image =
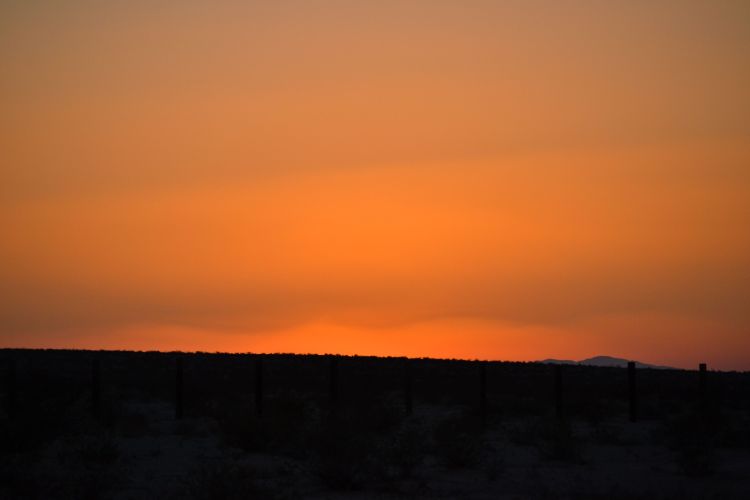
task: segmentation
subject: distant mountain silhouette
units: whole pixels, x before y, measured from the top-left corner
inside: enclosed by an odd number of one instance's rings
[[[563,360],[550,358],[548,359],[540,360],[539,363],[554,364],[576,365],[580,362],[573,360]]]
[[[630,360],[601,355],[578,361],[572,360],[546,359],[540,361],[540,363],[555,364],[584,365],[588,366],[609,367],[627,367],[627,365]],[[669,369],[673,369],[672,367],[648,364],[635,361],[637,368]]]

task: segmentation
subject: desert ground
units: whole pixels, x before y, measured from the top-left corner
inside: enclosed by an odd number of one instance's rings
[[[564,366],[559,387],[554,364],[360,357],[107,352],[46,350],[2,350],[0,356],[5,370],[0,418],[0,498],[140,499],[329,498],[750,498],[750,373],[709,372],[702,383],[696,371],[638,369],[636,409],[631,422],[628,376],[625,369],[582,366]]]

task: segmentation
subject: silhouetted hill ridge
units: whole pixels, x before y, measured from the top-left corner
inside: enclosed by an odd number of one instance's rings
[[[600,355],[578,361],[572,360],[553,359],[553,358],[541,360],[540,363],[578,365],[604,367],[627,367],[628,361],[635,361],[637,368],[670,369],[674,369],[673,367],[647,364],[642,362],[609,356]]]

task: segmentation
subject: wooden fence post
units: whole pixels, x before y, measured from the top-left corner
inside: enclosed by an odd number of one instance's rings
[[[261,355],[256,356],[255,371],[255,401],[256,413],[258,417],[261,417],[263,413],[263,359]]]
[[[91,408],[93,417],[97,419],[101,418],[101,380],[100,359],[93,359],[92,362],[91,395],[92,399],[91,400],[92,407]]]
[[[7,374],[7,403],[8,407],[7,410],[8,416],[12,421],[17,415],[17,380],[16,359],[10,359]]]
[[[563,405],[563,366],[558,364],[554,366],[555,382],[554,386],[555,404],[555,413],[558,420],[562,420],[564,418]]]
[[[183,415],[183,360],[180,354],[176,359],[175,400],[175,418],[178,420],[182,419]]]
[[[411,361],[407,358],[404,360],[403,367],[404,399],[406,414],[408,415],[412,415],[413,411],[412,377]]]
[[[486,425],[487,413],[487,378],[486,363],[480,360],[479,371],[479,404],[480,414],[482,425]]]
[[[330,358],[329,371],[329,382],[330,384],[329,389],[331,409],[332,413],[336,413],[339,401],[338,372],[338,357],[334,355]]]
[[[634,361],[628,361],[628,383],[629,405],[629,418],[630,422],[637,422],[637,398],[636,375],[636,366]]]
[[[699,363],[699,410],[702,418],[706,421],[708,414],[708,398],[707,375],[707,367],[706,363]]]

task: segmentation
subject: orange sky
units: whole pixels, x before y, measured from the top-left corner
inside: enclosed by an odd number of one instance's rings
[[[577,358],[605,354],[688,368],[700,362],[726,369],[750,369],[750,66],[750,4],[744,0],[639,2],[463,1],[94,2],[71,0],[67,2],[3,2],[0,13],[0,346],[319,352],[502,359]]]

